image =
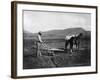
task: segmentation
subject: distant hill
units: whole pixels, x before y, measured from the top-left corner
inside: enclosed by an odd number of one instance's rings
[[[67,28],[69,29],[59,30],[54,30],[46,32],[43,33],[45,38],[48,38],[46,37],[51,38],[58,38],[56,39],[61,38],[65,38],[66,35],[71,35],[80,33],[84,33],[86,31],[81,28]]]
[[[25,39],[28,38],[26,39],[30,38],[28,39],[33,38],[34,34],[25,30],[24,29],[23,35]]]
[[[76,34],[83,33],[84,36],[90,36],[90,31],[85,31],[84,29],[80,28],[67,28],[69,29],[57,30],[53,30],[42,32],[42,38],[45,39],[64,39],[66,35],[72,35]],[[24,31],[24,37],[35,39],[36,39],[37,33],[33,33],[35,34],[31,33],[27,32],[29,31]]]

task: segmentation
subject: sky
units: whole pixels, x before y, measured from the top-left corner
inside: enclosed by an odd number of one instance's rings
[[[89,13],[78,13],[72,12],[74,13],[70,12],[59,12],[43,11],[34,11],[24,10],[23,13],[24,14],[23,17],[23,27],[24,27],[23,29],[32,33],[36,33],[40,31],[44,31],[55,30],[63,29],[72,28],[80,28],[80,27],[86,30],[91,30],[91,14]]]

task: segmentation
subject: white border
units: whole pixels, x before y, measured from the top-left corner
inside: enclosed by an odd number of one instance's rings
[[[96,45],[95,47],[96,43],[95,37],[96,33],[96,15],[95,17],[96,10],[92,8],[91,9],[89,8],[81,8],[67,7],[51,6],[39,5],[35,5],[21,4],[17,4],[17,76],[26,76],[45,75],[55,74],[72,73],[88,72],[92,72],[97,70],[95,70],[96,68]],[[70,12],[76,12],[87,13],[91,13],[91,36],[92,34],[91,39],[91,66],[85,67],[73,67],[59,68],[55,68],[49,69],[51,68],[45,69],[33,69],[23,70],[23,39],[22,30],[23,32],[22,25],[22,11],[23,9],[26,10],[24,9],[29,10],[42,10],[51,11],[55,11]]]

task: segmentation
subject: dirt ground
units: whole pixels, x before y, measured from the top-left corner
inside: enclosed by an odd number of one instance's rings
[[[30,44],[36,45],[34,44],[36,43],[29,41],[31,42],[26,45],[25,43],[24,48],[23,64],[23,69],[29,69],[48,68],[63,67],[70,67],[89,66],[91,65],[91,56],[90,58],[91,54],[90,45],[90,41],[85,39],[80,45],[80,46],[79,50],[75,49],[74,50],[72,53],[69,51],[65,52],[67,51],[58,52],[60,51],[56,51],[55,50],[54,55],[50,55],[46,53],[41,53],[44,55],[37,57],[36,56],[36,46],[32,46],[32,45],[30,47]],[[53,45],[57,44],[57,46],[61,46],[57,48],[61,48],[61,47],[64,43],[65,42],[60,42],[62,43],[58,45],[58,44],[57,43],[53,44],[53,40],[51,45],[53,46]],[[50,46],[50,43],[48,43],[49,44]],[[28,42],[24,42],[26,43]]]

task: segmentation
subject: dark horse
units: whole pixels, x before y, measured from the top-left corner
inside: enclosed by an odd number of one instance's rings
[[[73,45],[74,43],[76,45],[76,49],[78,49],[79,51],[80,42],[82,35],[82,33],[81,33],[77,35],[76,34],[73,41]]]
[[[82,35],[82,33],[77,34],[79,35],[66,36],[65,43],[65,49],[66,51],[69,44],[71,46],[69,47],[71,52],[73,51],[73,45],[75,45],[77,47],[75,48],[79,50],[80,39]],[[67,37],[68,37],[68,38],[67,39]]]

